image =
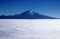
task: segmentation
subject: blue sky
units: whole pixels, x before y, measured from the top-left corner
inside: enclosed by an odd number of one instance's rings
[[[54,17],[60,18],[60,0],[0,0],[0,15],[12,15],[21,13],[29,9],[31,9],[31,10],[39,13],[42,14]]]

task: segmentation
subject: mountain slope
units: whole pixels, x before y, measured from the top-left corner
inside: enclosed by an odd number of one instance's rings
[[[26,11],[20,14],[16,14],[12,16],[11,15],[9,16],[0,16],[0,19],[56,19],[56,18],[48,16],[47,16],[40,14],[37,13],[33,11],[29,10]]]

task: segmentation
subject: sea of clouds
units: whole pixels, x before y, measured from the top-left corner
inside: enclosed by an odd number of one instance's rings
[[[0,39],[60,39],[60,19],[29,19],[31,20],[27,19],[0,19]]]

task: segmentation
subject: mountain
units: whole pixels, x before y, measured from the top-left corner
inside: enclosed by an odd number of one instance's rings
[[[0,19],[56,19],[56,18],[44,15],[40,14],[30,10],[28,10],[20,14],[10,15],[6,16],[4,15],[0,16]]]

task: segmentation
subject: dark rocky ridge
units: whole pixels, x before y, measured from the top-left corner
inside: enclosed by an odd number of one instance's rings
[[[4,15],[0,16],[0,19],[58,19],[53,17],[52,17],[40,14],[30,10],[28,10],[20,14],[10,15],[6,16]]]

